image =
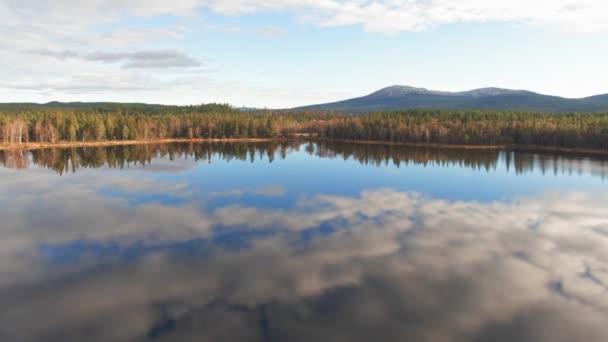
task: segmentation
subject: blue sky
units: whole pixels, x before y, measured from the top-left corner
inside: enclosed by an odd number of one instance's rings
[[[0,58],[4,66],[0,71],[0,101],[107,101],[191,104],[206,102],[226,102],[234,105],[279,108],[337,100],[367,94],[383,87],[396,84],[455,91],[491,86],[529,90],[568,97],[581,97],[608,92],[608,69],[605,57],[608,52],[608,2],[601,0],[496,0],[491,2],[479,0],[393,0],[378,1],[358,0],[186,0],[169,2],[158,0],[94,0],[83,2],[60,0],[51,2],[28,0],[22,1],[0,0]]]

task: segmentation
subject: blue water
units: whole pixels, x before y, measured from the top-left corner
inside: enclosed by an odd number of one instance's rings
[[[100,149],[95,155],[79,148],[77,160],[66,160],[64,151],[4,152],[0,157],[4,168],[0,168],[0,341],[140,341],[144,340],[275,341],[608,341],[608,196],[607,161],[591,157],[488,151],[460,151],[357,145],[292,143],[282,148],[264,143],[245,146],[256,154],[253,161],[230,145],[175,145]],[[113,166],[114,157],[89,161],[87,155],[108,156],[115,154],[125,161],[123,168]],[[171,160],[165,152],[177,152]]]

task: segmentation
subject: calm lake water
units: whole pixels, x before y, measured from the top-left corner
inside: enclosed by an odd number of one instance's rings
[[[504,341],[608,341],[608,178],[608,162],[591,158],[548,154],[540,155],[493,151],[468,151],[363,145],[294,143],[280,145],[233,143],[40,150],[31,152],[0,152],[0,341]]]

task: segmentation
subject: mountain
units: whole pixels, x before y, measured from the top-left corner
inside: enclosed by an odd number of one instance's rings
[[[437,91],[407,86],[391,86],[377,91],[369,95],[337,102],[300,107],[296,109],[309,109],[334,110],[355,113],[374,111],[422,108],[435,109],[479,109],[502,110],[522,110],[555,112],[584,111],[608,111],[608,94],[600,95],[578,99],[572,99],[555,96],[545,95],[529,91],[497,88],[484,88],[467,91],[457,92]]]
[[[594,112],[599,111],[608,112],[608,94],[604,94],[576,99],[566,98],[541,94],[525,90],[516,90],[490,87],[458,92],[438,91],[406,86],[397,85],[384,88],[365,96],[336,102],[312,105],[295,108],[297,110],[307,110],[311,109],[344,111],[348,113],[360,113],[387,110],[413,109],[417,108],[432,109],[471,109],[544,111],[551,112]],[[146,114],[190,111],[195,107],[198,111],[233,110],[229,105],[211,104],[196,106],[183,106],[137,103],[91,102],[60,102],[55,101],[46,103],[0,103],[0,110],[7,110],[41,108],[61,108],[94,110],[102,112],[109,112],[120,111],[126,113],[142,113]],[[241,107],[236,110],[249,112],[259,110],[259,108]]]
[[[608,94],[601,94],[603,95],[598,95],[585,98],[584,100],[598,103],[602,104],[603,103],[608,103]]]

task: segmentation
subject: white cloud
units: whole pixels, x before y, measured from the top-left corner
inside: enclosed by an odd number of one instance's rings
[[[251,28],[243,28],[239,26],[225,26],[217,25],[207,24],[203,26],[210,30],[226,33],[235,33],[233,34],[242,33],[252,33],[262,37],[271,38],[275,38],[287,34],[287,30],[285,28],[277,26],[263,26]]]
[[[291,0],[287,1],[227,0],[213,0],[205,6],[212,10],[222,13],[235,15],[260,11],[293,11],[312,22],[322,26],[333,26],[354,25],[363,27],[367,31],[387,33],[425,30],[436,26],[463,22],[468,23],[497,21],[502,22],[517,22],[535,25],[548,26],[569,31],[603,31],[608,29],[608,2],[601,0],[496,0],[491,1],[481,0],[391,0],[379,1],[357,0]]]
[[[159,0],[104,1],[98,0],[77,3],[72,0],[62,0],[49,2],[28,0],[24,1],[1,0],[0,5],[3,21],[0,25],[4,29],[18,26],[32,33],[46,26],[76,29],[99,23],[117,21],[123,15],[147,17],[170,15],[181,17],[196,17],[200,9],[207,9],[214,12],[230,15],[274,11],[292,12],[304,19],[322,26],[357,25],[369,31],[388,33],[423,30],[441,25],[464,22],[515,22],[554,27],[564,30],[602,31],[608,29],[608,3],[603,0],[443,0],[388,0],[382,1],[350,0],[191,0],[170,2]],[[49,34],[49,31],[37,31],[38,34]],[[76,33],[67,31],[61,34]]]

